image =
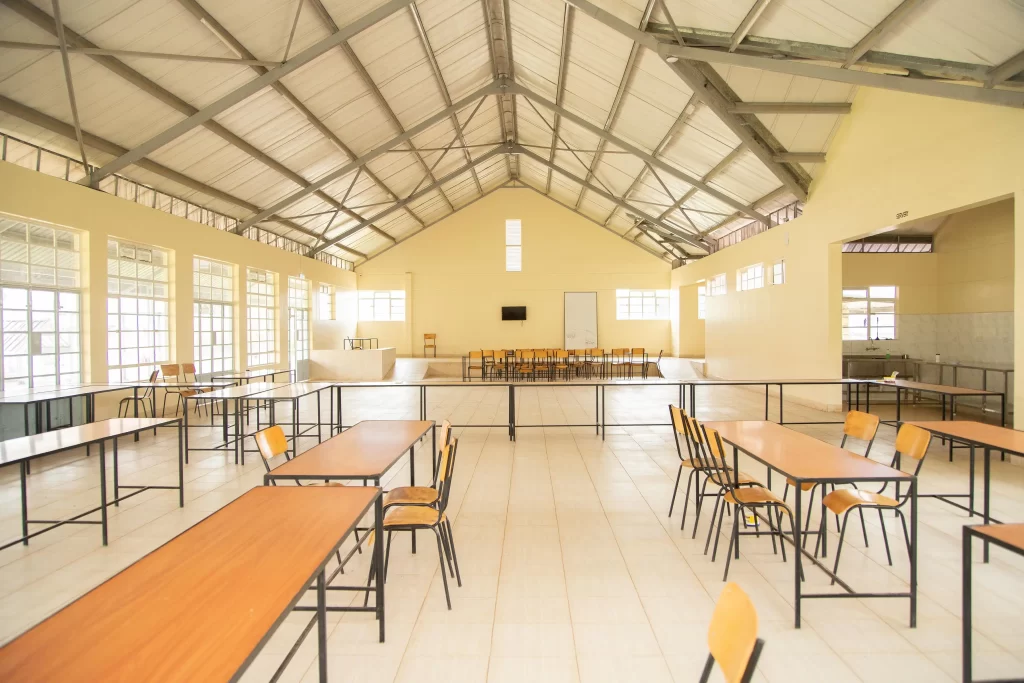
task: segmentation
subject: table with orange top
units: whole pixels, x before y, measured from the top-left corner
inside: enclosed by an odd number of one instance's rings
[[[910,572],[908,592],[869,593],[857,592],[803,548],[802,496],[795,495],[792,537],[794,564],[795,625],[799,629],[801,621],[801,600],[811,598],[910,598],[910,627],[916,627],[917,586],[917,477],[906,473],[773,422],[765,421],[708,421],[704,426],[717,430],[723,441],[733,447],[733,469],[739,471],[738,453],[742,452],[756,461],[794,481],[796,491],[800,492],[802,483],[841,483],[892,482],[910,484]],[[835,580],[847,593],[802,593],[802,558],[804,554],[814,564]],[[827,553],[825,533],[822,537],[823,556]]]
[[[326,616],[327,611],[375,611],[379,620],[380,640],[384,639],[384,584],[375,582],[376,606],[368,608],[327,606],[326,565],[366,513],[374,507],[379,526],[382,507],[382,490],[375,487],[256,487],[144,557],[0,649],[0,680],[10,683],[21,681],[191,681],[216,682],[238,680],[276,629],[293,610],[317,613],[281,667],[285,667],[315,622],[318,627],[319,681],[327,681]],[[316,591],[316,606],[298,604],[310,590]],[[377,543],[374,560],[381,567],[383,556]]]

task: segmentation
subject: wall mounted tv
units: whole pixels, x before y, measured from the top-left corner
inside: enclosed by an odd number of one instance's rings
[[[526,321],[526,306],[504,306],[502,309],[502,321]]]

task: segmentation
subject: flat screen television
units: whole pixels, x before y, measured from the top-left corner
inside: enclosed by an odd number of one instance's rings
[[[502,321],[526,321],[526,306],[502,306]]]

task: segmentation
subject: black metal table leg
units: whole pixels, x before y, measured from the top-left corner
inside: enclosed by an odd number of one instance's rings
[[[229,439],[228,422],[228,401],[226,398],[222,400],[222,429],[224,444],[227,445]]]
[[[764,416],[764,420],[767,421],[769,420],[769,386],[766,382],[765,387],[765,395]]]
[[[803,526],[802,519],[802,507],[801,482],[797,481],[794,487],[795,497],[795,513],[793,523],[793,546],[795,593],[794,591],[795,628],[801,628],[801,600],[802,544],[801,534]],[[734,465],[736,467],[735,472],[739,472],[737,459]]]
[[[185,463],[189,463],[189,447],[188,438],[189,440],[188,420],[189,410],[188,412],[187,398],[184,401],[184,412],[183,416],[184,428],[184,455]]]
[[[22,460],[20,464],[21,502],[22,529],[23,537],[22,544],[28,546],[27,497],[27,479],[28,469],[26,460]]]
[[[433,477],[436,479],[438,475],[438,471],[436,435],[436,422],[431,429],[432,442],[431,457],[432,468]]]
[[[975,515],[975,463],[976,459],[975,454],[975,446],[972,442],[970,446],[970,453],[969,490],[969,500],[970,516],[972,519]]]
[[[595,435],[600,435],[600,422],[599,418],[600,408],[600,404],[599,395],[600,389],[599,385],[594,384],[595,394]]]
[[[326,612],[326,586],[325,577],[326,567],[317,576],[316,582],[317,604],[318,655],[319,679],[321,683],[326,683],[328,679],[327,674],[327,635]],[[378,536],[378,546],[380,541]]]
[[[870,390],[871,384],[869,383],[864,385],[865,387],[865,412],[869,413],[871,412],[870,405]]]
[[[918,481],[916,475],[910,485],[911,508],[910,551],[910,628],[916,628],[917,616],[917,594],[918,590],[917,571],[918,541]]]
[[[779,424],[782,425],[784,424],[784,416],[783,409],[784,411],[783,396],[783,384],[779,383],[779,388],[780,392],[779,399]],[[798,554],[795,550],[793,554]]]
[[[99,469],[100,473],[101,511],[102,542],[104,546],[108,545],[107,510],[107,498],[105,468],[105,443],[102,439],[99,443]]]
[[[113,449],[112,450],[112,454],[114,497],[114,503],[116,507],[119,507],[119,483],[118,460],[118,440],[116,436],[112,440]]]
[[[962,529],[962,674],[963,683],[972,683],[972,677],[972,536],[969,528],[965,525]]]
[[[415,486],[415,446],[411,446],[409,450],[410,464],[410,486]],[[411,545],[412,553],[416,553],[417,549],[416,538],[416,531],[414,528],[411,533]],[[383,536],[378,536],[378,542],[383,542]],[[443,562],[442,563],[442,570],[444,569]]]
[[[990,484],[991,456],[991,449],[987,447],[984,450],[983,494],[983,516],[985,524],[990,524],[990,498],[991,488]],[[983,542],[983,561],[988,564],[989,558],[989,544],[987,540]]]
[[[606,435],[606,399],[605,386],[601,384],[601,435],[603,441]]]
[[[184,459],[183,424],[180,420],[178,423],[178,454],[179,476],[179,507],[184,507]]]
[[[377,619],[379,623],[379,642],[385,642],[385,612],[384,593],[385,583],[384,579],[383,528],[383,494],[375,501],[375,536],[377,541],[374,545],[374,556],[373,561],[376,568],[376,601]]]
[[[901,423],[901,391],[899,386],[896,386],[895,390],[896,392],[896,418],[897,428]]]
[[[300,436],[299,415],[299,406],[300,400],[297,396],[292,402],[292,416],[293,442],[292,446],[293,452],[293,457],[297,457],[298,453],[299,440]]]

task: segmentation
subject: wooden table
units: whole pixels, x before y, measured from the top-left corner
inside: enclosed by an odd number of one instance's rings
[[[292,457],[298,454],[298,440],[307,432],[315,428],[318,443],[322,443],[321,424],[322,413],[321,406],[321,392],[328,391],[331,404],[329,414],[331,422],[329,434],[333,434],[333,417],[334,383],[320,382],[300,382],[284,385],[279,385],[272,389],[247,396],[241,399],[244,402],[255,400],[269,403],[269,426],[277,425],[275,405],[279,402],[290,403],[292,408],[291,417],[291,427]],[[316,407],[317,415],[315,423],[300,424],[299,413],[301,399],[312,395],[316,396]],[[257,411],[257,428],[260,429],[260,419]]]
[[[292,611],[314,583],[318,603],[303,610],[317,612],[320,681],[327,681],[326,612],[346,609],[326,607],[325,566],[371,506],[375,507],[379,537],[383,503],[379,487],[256,487],[176,537],[0,649],[0,680],[12,683],[18,681],[233,681],[239,678],[279,624]],[[378,581],[375,588],[381,640],[384,634],[383,581]],[[380,542],[374,548],[377,567],[383,562]]]
[[[249,370],[238,372],[226,372],[215,374],[211,376],[211,380],[222,379],[248,383],[254,379],[264,380],[269,377],[272,382],[277,374],[285,374],[290,382],[293,377],[294,370],[290,369],[281,370],[269,369],[265,370]]]
[[[111,503],[118,505],[121,501],[150,489],[177,489],[179,493],[179,506],[183,508],[183,450],[181,417],[165,418],[116,418],[4,441],[0,441],[0,467],[16,463],[20,464],[22,537],[0,546],[0,550],[21,542],[26,546],[30,538],[66,524],[101,524],[103,545],[107,545],[107,506]],[[100,505],[65,520],[28,520],[27,497],[28,464],[33,459],[92,444],[99,444]],[[149,485],[121,485],[119,481],[117,453],[117,440],[119,436],[134,435],[145,430],[177,423],[179,432],[179,486]],[[113,440],[113,471],[114,499],[108,502],[106,488],[106,463],[105,444],[107,440]],[[101,512],[100,522],[80,519],[97,511]],[[29,534],[29,524],[50,524],[45,528]],[[134,489],[133,493],[120,497],[120,488]]]
[[[985,541],[986,554],[989,542],[1024,557],[1024,523],[1008,524],[964,526],[962,533],[962,667],[964,683],[972,683],[974,680],[972,676],[972,538],[977,537]],[[1011,679],[1021,682],[1024,678]]]
[[[955,402],[958,397],[999,397],[1001,402],[1001,419],[1000,424],[1006,426],[1006,402],[1004,393],[995,391],[926,383],[904,380],[887,381],[883,380],[867,382],[866,393],[866,411],[870,412],[870,385],[896,388],[896,427],[901,423],[901,397],[904,392],[908,393],[915,392],[938,394],[941,398],[942,420],[946,420],[946,407],[948,398],[950,420],[954,418],[955,410]]]
[[[909,423],[923,428],[935,434],[968,445],[970,450],[969,494],[929,494],[957,507],[967,510],[973,518],[975,512],[975,477],[974,468],[976,447],[982,448],[984,453],[983,470],[983,508],[981,514],[986,525],[993,522],[990,513],[991,491],[991,458],[993,450],[1019,456],[1024,456],[1024,432],[976,421],[913,421]],[[969,497],[969,507],[963,506],[945,499],[953,497]],[[984,559],[988,561],[988,543],[985,543]]]
[[[382,478],[405,454],[409,453],[410,471],[410,485],[415,485],[415,466],[414,451],[416,443],[430,431],[432,438],[432,465],[436,469],[436,441],[435,422],[424,420],[376,420],[360,422],[343,432],[291,459],[264,475],[264,484],[279,481],[371,481],[379,487]],[[416,550],[416,534],[412,533],[412,550]]]
[[[50,430],[50,420],[49,403],[55,400],[82,398],[85,404],[85,422],[92,422],[95,418],[95,395],[117,391],[135,391],[137,396],[137,390],[131,384],[83,384],[72,386],[28,389],[5,392],[0,397],[0,404],[9,405],[21,405],[23,409],[24,432],[26,436],[32,434],[30,423],[30,413],[35,411],[36,433]],[[46,405],[45,430],[43,426],[42,406]]]
[[[917,477],[772,422],[764,421],[722,421],[704,423],[707,427],[716,429],[724,442],[733,446],[733,471],[739,471],[738,453],[742,451],[750,457],[795,482],[794,523],[793,527],[794,565],[795,626],[799,629],[801,620],[801,600],[805,598],[880,597],[910,598],[910,627],[916,627],[917,576]],[[803,548],[801,536],[803,532],[801,484],[810,483],[832,483],[894,482],[910,484],[911,521],[910,538],[910,593],[858,593]],[[802,594],[801,579],[803,554],[846,590],[846,594],[826,593]],[[823,557],[826,552],[826,535],[822,536]]]

